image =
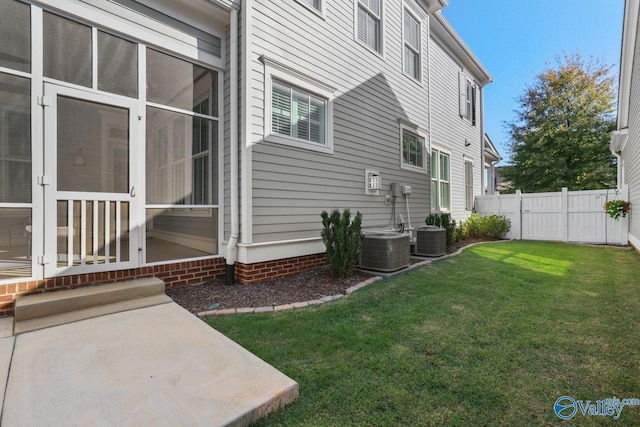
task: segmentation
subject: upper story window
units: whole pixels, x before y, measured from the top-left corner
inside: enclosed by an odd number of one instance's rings
[[[418,19],[406,9],[404,11],[403,28],[404,50],[404,73],[419,81],[420,81],[421,77],[421,26]]]
[[[382,53],[382,0],[357,0],[356,22],[357,30],[357,39],[370,48],[378,53]]]
[[[324,4],[325,0],[296,0],[299,2],[313,9],[318,12],[322,13],[323,12]]]
[[[476,124],[476,87],[468,78],[465,73],[461,72],[459,77],[460,106],[460,116],[470,122],[475,126]]]

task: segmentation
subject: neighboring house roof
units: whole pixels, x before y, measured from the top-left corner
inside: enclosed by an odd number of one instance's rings
[[[483,150],[485,161],[488,161],[492,163],[496,163],[502,160],[501,156],[495,147],[488,135],[485,132],[483,139]]]
[[[633,71],[634,55],[637,41],[636,39],[639,15],[640,13],[640,0],[626,0],[625,5],[622,41],[620,68],[620,75],[618,99],[618,122],[617,126],[618,130],[624,129],[628,127],[628,119],[630,103],[632,73]]]
[[[504,170],[514,166],[500,166],[495,168],[496,190],[499,192],[503,192],[512,189],[512,183],[504,179],[503,172]]]
[[[439,11],[432,15],[434,19],[430,20],[430,27],[432,34],[436,36],[455,56],[461,60],[461,65],[475,76],[482,87],[494,81],[491,75],[476,56]]]

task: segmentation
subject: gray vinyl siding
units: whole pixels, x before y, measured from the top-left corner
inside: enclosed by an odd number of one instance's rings
[[[400,118],[428,131],[428,89],[426,77],[428,36],[427,14],[422,22],[422,59],[424,80],[422,86],[403,74],[401,22],[403,9],[401,0],[384,0],[384,59],[373,53],[354,39],[354,2],[327,2],[325,20],[293,0],[279,1],[255,0],[253,19],[252,105],[253,141],[252,184],[253,242],[261,242],[318,237],[321,229],[320,213],[324,210],[349,208],[363,213],[365,227],[386,228],[391,222],[391,206],[383,203],[393,181],[412,186],[413,193],[409,199],[412,225],[423,223],[430,206],[428,168],[425,173],[403,170],[400,166]],[[334,152],[327,154],[264,141],[264,89],[270,82],[264,82],[264,66],[258,59],[260,55],[295,67],[297,71],[336,89],[334,94],[333,129]],[[383,186],[379,196],[365,195],[365,169],[379,170]],[[398,198],[395,213],[407,216],[404,198]],[[428,156],[423,159],[428,166]]]
[[[476,90],[476,125],[474,126],[459,114],[459,72],[465,71],[470,79],[474,81],[474,76],[467,70],[452,56],[444,45],[434,37],[430,37],[432,97],[431,102],[431,145],[450,152],[451,213],[453,218],[459,221],[467,218],[471,212],[465,209],[465,172],[464,165],[465,161],[473,161],[473,187],[474,195],[482,195],[481,182],[481,177],[483,166],[481,159],[482,147],[482,107],[483,91],[481,86],[475,80]],[[465,139],[471,144],[465,148]]]
[[[631,87],[629,116],[629,137],[622,155],[625,169],[625,182],[629,188],[629,197],[632,207],[632,212],[630,216],[630,234],[637,239],[640,239],[640,59],[640,25],[636,38]]]

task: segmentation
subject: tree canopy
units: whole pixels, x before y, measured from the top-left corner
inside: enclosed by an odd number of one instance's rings
[[[573,190],[584,190],[616,187],[616,160],[609,150],[610,132],[615,129],[615,104],[614,79],[610,74],[611,66],[607,66],[598,60],[584,61],[579,54],[564,55],[556,58],[557,67],[552,69],[548,63],[547,68],[536,76],[533,82],[517,100],[518,106],[515,121],[506,124],[510,138],[511,167],[504,170],[505,180],[511,182],[512,188],[528,192],[558,191],[563,187]]]

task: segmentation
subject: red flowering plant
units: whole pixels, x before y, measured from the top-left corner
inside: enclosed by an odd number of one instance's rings
[[[617,220],[620,216],[625,217],[630,210],[631,206],[630,202],[628,202],[621,200],[612,200],[607,202],[606,202],[604,206],[607,213],[610,217]]]

